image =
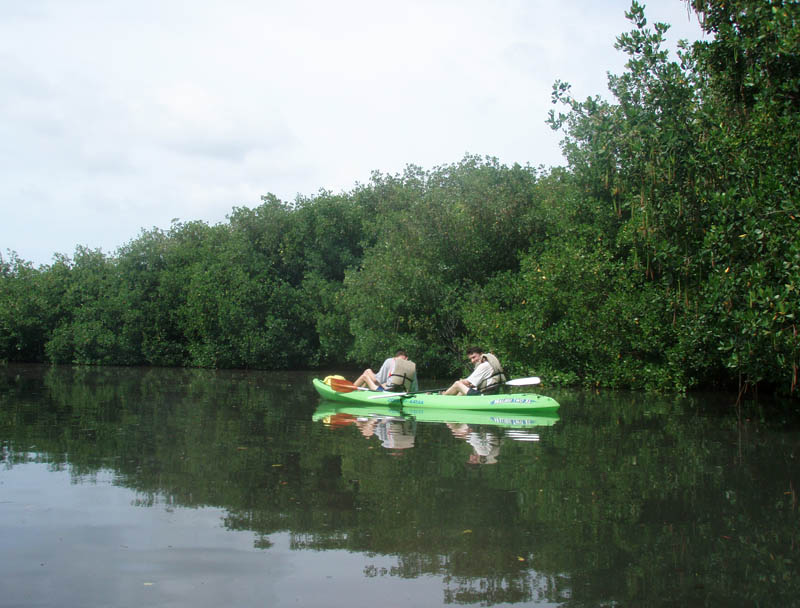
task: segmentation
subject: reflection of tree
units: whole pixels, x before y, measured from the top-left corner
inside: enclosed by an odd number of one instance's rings
[[[596,605],[600,600],[628,605],[664,605],[666,597],[676,604],[792,605],[800,589],[796,494],[798,476],[796,432],[776,432],[753,417],[740,431],[733,418],[692,417],[693,403],[617,396],[564,395],[566,414],[558,426],[537,428],[538,443],[501,439],[502,456],[493,467],[466,467],[465,449],[444,424],[417,424],[415,445],[401,459],[365,440],[354,424],[332,428],[309,420],[317,402],[305,376],[292,383],[279,374],[226,374],[198,371],[51,368],[45,374],[0,374],[0,443],[6,467],[35,457],[88,477],[103,469],[113,470],[116,483],[135,489],[142,504],[211,505],[226,509],[225,526],[255,532],[258,546],[269,547],[271,533],[288,531],[294,548],[337,549],[395,557],[397,564],[381,575],[404,577],[443,575],[447,602],[486,603],[544,600],[571,605]]]

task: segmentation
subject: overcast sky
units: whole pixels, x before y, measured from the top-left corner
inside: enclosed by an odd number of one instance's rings
[[[173,219],[224,222],[234,206],[256,207],[268,192],[286,201],[328,190],[341,193],[368,181],[373,170],[396,175],[411,163],[427,169],[460,161],[467,154],[497,157],[502,164],[562,165],[558,135],[545,124],[554,80],[568,81],[577,98],[607,93],[606,72],[622,73],[625,57],[613,48],[616,36],[631,28],[624,16],[628,0],[410,0],[387,2],[379,0],[69,0],[0,1],[0,252],[8,260],[8,249],[37,265],[51,263],[54,252],[72,256],[77,244],[111,254],[146,228],[169,228]],[[700,28],[682,0],[645,1],[648,20],[669,22],[668,42],[701,37]]]

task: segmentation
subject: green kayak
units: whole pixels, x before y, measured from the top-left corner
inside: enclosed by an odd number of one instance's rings
[[[551,411],[535,414],[518,413],[501,411],[462,410],[450,408],[444,409],[440,408],[415,406],[405,407],[360,403],[349,404],[325,400],[318,407],[312,416],[313,420],[329,421],[338,415],[343,415],[358,418],[379,417],[405,420],[412,418],[419,422],[446,423],[477,425],[489,425],[506,428],[527,428],[553,425],[560,419],[555,411]]]
[[[355,390],[347,392],[336,391],[319,379],[314,379],[313,384],[318,393],[325,399],[342,403],[380,405],[401,408],[405,411],[413,407],[443,409],[513,412],[553,412],[560,407],[557,401],[549,397],[533,393],[517,393],[469,396],[452,396],[435,393],[397,394],[366,390]]]

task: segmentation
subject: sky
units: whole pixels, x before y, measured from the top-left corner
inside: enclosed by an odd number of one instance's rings
[[[77,245],[111,254],[145,230],[170,228],[173,221],[224,222],[234,207],[255,207],[270,193],[287,202],[324,191],[339,193],[368,182],[373,171],[395,176],[411,164],[427,169],[460,162],[466,154],[495,157],[504,165],[561,166],[560,135],[546,125],[554,81],[568,81],[576,98],[607,94],[607,73],[622,74],[626,57],[614,49],[615,37],[632,28],[624,16],[629,0],[335,0],[24,0],[0,0],[0,253],[7,262],[12,252],[37,266],[52,263],[55,253],[72,257]],[[673,50],[678,39],[702,39],[700,27],[683,0],[643,1],[648,22],[669,22],[668,45]]]

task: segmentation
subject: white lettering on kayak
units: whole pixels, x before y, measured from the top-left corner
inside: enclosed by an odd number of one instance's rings
[[[533,403],[537,400],[533,399],[523,398],[505,398],[501,399],[496,399],[491,401],[490,405],[515,404],[526,404]]]

